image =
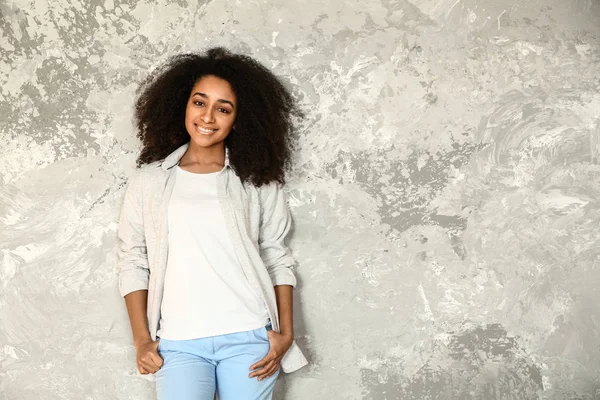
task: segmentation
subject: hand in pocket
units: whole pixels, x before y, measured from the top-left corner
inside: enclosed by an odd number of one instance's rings
[[[161,339],[154,341],[150,340],[142,343],[136,346],[136,360],[138,371],[142,374],[153,374],[161,368],[163,364],[163,359],[158,353],[158,345]]]
[[[281,334],[272,330],[267,330],[270,347],[269,351],[265,357],[250,367],[251,372],[249,376],[251,378],[257,376],[259,381],[273,375],[279,369],[281,360],[293,343],[293,338]]]

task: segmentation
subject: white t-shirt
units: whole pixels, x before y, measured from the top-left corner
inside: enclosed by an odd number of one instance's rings
[[[217,172],[204,174],[191,173],[176,165],[176,178],[168,208],[169,246],[167,265],[158,336],[170,340],[182,340],[199,338],[252,330],[265,326],[268,320],[268,314],[264,303],[252,290],[239,263],[226,226],[217,194]]]

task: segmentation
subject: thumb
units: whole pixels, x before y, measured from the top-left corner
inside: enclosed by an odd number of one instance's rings
[[[149,353],[153,362],[157,367],[161,367],[163,364],[163,360],[160,356],[156,350],[152,352]]]
[[[152,354],[153,357],[152,357],[155,363],[158,367],[162,366],[163,362],[163,360],[158,351],[159,344],[161,340],[159,337],[155,342],[154,352]]]

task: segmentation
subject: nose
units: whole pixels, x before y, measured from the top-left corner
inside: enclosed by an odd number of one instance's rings
[[[204,109],[204,113],[201,115],[201,119],[206,123],[208,124],[214,122],[214,114],[212,108],[207,107],[207,108]]]

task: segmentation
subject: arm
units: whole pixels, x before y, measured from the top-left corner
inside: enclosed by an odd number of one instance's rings
[[[118,239],[118,246],[117,250],[118,260],[119,291],[123,297],[132,292],[140,290],[148,290],[149,278],[150,273],[147,255],[147,249],[143,226],[142,207],[142,190],[143,184],[141,172],[136,171],[130,180],[127,186],[120,214],[117,237]]]
[[[273,283],[276,296],[280,333],[268,331],[270,346],[269,353],[261,360],[250,367],[251,372],[249,377],[256,377],[260,380],[272,376],[280,367],[281,360],[292,345],[294,340],[293,323],[293,289],[297,283],[293,270],[295,262],[285,241],[292,224],[292,219],[282,187],[277,183],[271,183],[261,190],[261,219],[259,235],[259,248],[261,257]]]
[[[147,298],[148,290],[139,290],[130,293],[125,296],[125,300],[133,336],[134,345],[137,349],[140,344],[151,342],[152,340],[149,332],[146,313],[147,313]]]
[[[142,175],[137,171],[131,179],[127,187],[119,219],[118,238],[118,256],[119,290],[125,300],[132,331],[134,344],[136,349],[136,359],[139,372],[143,374],[154,373],[162,364],[162,360],[156,350],[158,343],[152,341],[147,322],[147,301],[149,277],[150,272],[148,263],[145,237],[143,228],[142,207]]]
[[[280,327],[280,334],[290,341],[294,340],[293,319],[293,287],[289,285],[280,285],[273,288],[275,289]]]
[[[261,257],[268,271],[274,286],[276,297],[280,330],[280,333],[289,338],[293,339],[293,289],[297,283],[294,272],[295,261],[291,255],[290,249],[286,246],[285,242],[292,225],[292,218],[282,185],[277,182],[273,182],[261,189],[261,220],[259,234],[259,248]]]
[[[260,255],[275,287],[282,285],[296,286],[296,279],[294,273],[295,261],[291,255],[290,249],[286,246],[285,241],[292,225],[292,218],[282,186],[274,181],[261,189],[260,201],[261,203],[261,219],[259,231],[259,247]]]

